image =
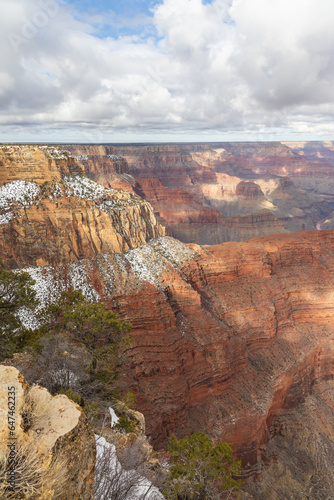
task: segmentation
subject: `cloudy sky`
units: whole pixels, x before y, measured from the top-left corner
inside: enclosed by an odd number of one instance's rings
[[[71,142],[281,140],[334,139],[334,0],[64,0],[0,0],[0,135],[0,141],[56,141]]]

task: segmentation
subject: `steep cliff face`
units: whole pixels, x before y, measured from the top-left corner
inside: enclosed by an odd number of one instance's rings
[[[93,180],[107,187],[122,188],[132,191],[132,185],[134,184],[134,180],[130,174],[129,176],[128,165],[125,159],[117,155],[115,147],[100,145],[66,145],[66,149],[72,154],[84,165],[87,175]]]
[[[232,443],[237,455],[257,473],[256,465],[260,460],[277,418],[290,409],[298,407],[320,382],[332,379],[334,374],[333,353],[333,321],[334,311],[332,297],[334,261],[334,233],[329,232],[303,232],[296,235],[282,235],[211,247],[186,246],[170,238],[162,238],[125,254],[109,254],[85,261],[70,269],[72,274],[85,276],[81,283],[86,282],[133,324],[132,336],[135,340],[129,351],[130,384],[137,395],[139,408],[147,417],[147,430],[156,445],[163,445],[172,432],[181,435],[202,431]],[[65,267],[55,271],[51,268],[27,269],[37,281],[37,291],[46,288],[38,284],[45,282],[54,290],[64,285],[69,269]]]
[[[138,247],[150,239],[164,234],[164,229],[157,223],[151,206],[137,196],[125,190],[104,187],[85,177],[82,165],[68,153],[63,155],[61,150],[55,149],[56,160],[50,159],[48,149],[27,146],[17,153],[15,149],[7,151],[2,166],[2,178],[8,181],[0,187],[0,238],[3,262],[11,267],[16,267],[74,262],[84,257],[92,257],[102,252],[119,252]]]
[[[156,446],[163,446],[173,432],[180,436],[201,430],[215,438],[231,442],[238,457],[242,459],[250,478],[262,479],[260,487],[249,485],[253,498],[279,500],[288,494],[306,494],[314,487],[314,498],[322,498],[318,479],[334,454],[332,426],[334,410],[332,386],[334,338],[333,323],[334,233],[330,231],[308,231],[257,238],[247,242],[204,247],[186,245],[168,237],[160,237],[164,231],[157,223],[150,205],[129,192],[100,186],[85,177],[79,159],[61,158],[63,164],[50,173],[48,153],[41,153],[48,161],[40,160],[50,179],[42,182],[42,167],[38,164],[28,173],[34,163],[18,162],[24,180],[14,180],[14,163],[7,159],[12,175],[0,189],[0,257],[9,267],[25,267],[36,281],[36,290],[43,303],[56,298],[60,291],[69,288],[80,289],[92,299],[102,298],[133,325],[134,342],[129,349],[129,385],[137,396],[138,408],[146,415],[148,432]],[[182,172],[180,186],[174,176],[169,189],[162,180],[136,176],[136,190],[146,191],[160,207],[160,220],[171,218],[170,226],[192,237],[193,227],[204,228],[203,239],[227,229],[238,238],[240,226],[249,237],[262,226],[263,231],[282,232],[305,217],[305,206],[309,211],[314,201],[285,178],[257,177],[251,172],[243,178],[223,172],[232,153],[221,149],[213,153],[201,146],[195,150],[197,160],[190,159],[191,146],[178,158],[173,145],[167,154]],[[334,488],[333,477],[327,474],[324,491],[329,495]],[[163,179],[168,177],[164,159],[160,165]],[[241,170],[245,172],[254,155],[246,158]],[[170,192],[174,194],[172,211],[168,205]],[[152,153],[167,155],[164,146]],[[195,167],[201,157],[205,168]],[[277,481],[277,487],[269,489],[272,480]],[[185,170],[190,161],[195,170]],[[288,438],[293,440],[294,448],[287,444]],[[308,453],[305,443],[314,447]],[[316,438],[309,439],[311,428]],[[249,206],[257,208],[248,213]]]
[[[15,498],[56,498],[60,500],[74,499],[81,500],[94,500],[94,491],[93,493],[96,449],[94,434],[80,408],[65,396],[52,397],[45,388],[35,386],[30,388],[18,370],[14,367],[0,366],[0,445],[1,463],[0,470],[1,484],[0,488],[1,498],[11,498],[9,487],[13,488],[16,494]]]
[[[146,344],[145,362],[140,362],[141,357],[137,348],[133,348],[133,369],[139,392],[155,395],[153,408],[143,403],[149,423],[159,419],[159,425],[149,428],[157,442],[163,442],[166,434],[175,431],[180,433],[203,429],[215,437],[221,437],[233,443],[245,462],[255,463],[260,453],[260,447],[267,442],[268,427],[281,409],[291,407],[302,401],[317,380],[331,378],[333,374],[333,331],[331,323],[333,312],[331,297],[331,278],[323,285],[334,264],[332,255],[334,239],[332,233],[302,233],[298,235],[262,239],[240,244],[229,244],[214,248],[194,249],[198,253],[177,271],[166,270],[158,280],[160,288],[147,283],[144,296],[131,297],[131,302],[136,304],[135,317],[129,316],[143,338],[143,348]],[[121,296],[114,299],[121,311],[130,315],[126,299]],[[143,326],[139,327],[138,311],[147,310]],[[157,348],[161,358],[169,361],[165,364],[156,365]],[[151,348],[149,339],[155,337],[155,344]],[[160,326],[153,320],[160,316]]]
[[[261,480],[248,483],[247,490],[251,493],[253,498],[276,500],[284,498],[292,498],[296,500],[303,500],[307,498],[317,500],[331,499],[333,493],[334,475],[333,465],[334,455],[334,448],[333,444],[334,428],[333,410],[334,404],[334,381],[321,381],[314,385],[311,394],[306,396],[304,402],[292,408],[281,411],[269,429],[270,439],[261,462],[260,473]]]
[[[152,204],[156,215],[166,227],[169,234],[185,242],[192,242],[200,244],[215,244],[227,241],[241,241],[254,237],[268,234],[293,232],[303,229],[315,229],[317,222],[331,211],[330,207],[292,183],[286,176],[288,171],[295,171],[302,162],[305,171],[311,165],[287,146],[280,143],[212,143],[210,144],[194,144],[135,146],[116,146],[115,152],[126,160],[128,167],[128,173],[123,175],[122,183],[128,182],[128,187]],[[99,175],[95,167],[91,171],[88,164],[89,175],[93,175],[106,185],[109,178],[101,166]],[[135,183],[123,177],[130,174],[135,178]]]
[[[27,146],[12,145],[4,146],[0,146],[0,185],[16,180],[27,181],[31,181],[39,183],[50,182],[54,181],[59,182],[63,175],[67,175],[84,172],[83,167],[76,158],[67,151],[60,147],[50,146]]]

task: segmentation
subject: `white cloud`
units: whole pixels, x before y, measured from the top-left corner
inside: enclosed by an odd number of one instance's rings
[[[334,13],[334,4],[329,0],[318,2],[311,0],[302,1],[292,0],[282,0],[271,3],[265,0],[238,0],[233,3],[231,14],[235,21],[238,40],[236,48],[238,74],[243,77],[257,102],[268,108],[284,109],[302,104],[316,105],[322,102],[333,102],[333,64],[334,34],[330,24]]]
[[[72,130],[69,140],[81,138],[85,141],[99,137],[98,141],[148,135],[154,140],[155,134],[180,133],[195,137],[202,134],[216,138],[215,134],[250,134],[253,139],[266,139],[266,134],[288,136],[319,134],[325,136],[331,134],[334,109],[334,32],[331,25],[334,12],[332,0],[276,0],[217,0],[204,4],[199,0],[165,0],[154,7],[150,21],[143,17],[143,24],[150,24],[151,28],[133,36],[99,37],[95,32],[97,23],[104,19],[104,25],[122,25],[125,18],[118,20],[110,13],[81,21],[65,3],[54,0],[0,0],[0,40],[2,49],[0,55],[0,121],[3,137],[17,140],[27,130],[38,135],[42,128],[48,136],[60,140]],[[152,25],[156,30],[156,35],[152,35]]]

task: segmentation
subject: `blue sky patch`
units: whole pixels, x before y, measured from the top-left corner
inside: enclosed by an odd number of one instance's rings
[[[151,21],[153,17],[152,8],[162,2],[154,0],[125,0],[119,1],[109,0],[95,0],[93,3],[92,0],[66,0],[67,4],[72,6],[76,10],[77,16],[80,20],[87,22],[95,28],[95,35],[100,38],[138,35],[144,38],[157,35]]]

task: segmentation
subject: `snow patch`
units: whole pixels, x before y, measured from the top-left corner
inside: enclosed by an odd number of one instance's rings
[[[129,251],[124,255],[130,264],[132,269],[140,281],[146,281],[155,286],[159,286],[158,278],[163,271],[167,270],[165,263],[161,258],[157,259],[157,255],[150,246],[146,245]]]
[[[21,323],[26,329],[30,329],[33,330],[39,327],[41,325],[40,324],[36,318],[34,311],[30,310],[31,309],[25,307],[21,307],[19,311],[17,313],[17,317]]]
[[[75,290],[80,290],[87,299],[93,302],[100,300],[100,297],[93,287],[89,282],[85,264],[81,261],[70,264],[65,274],[60,268],[58,274],[52,266],[29,267],[23,270],[28,273],[35,282],[32,287],[36,292],[36,297],[41,302],[34,312],[29,309],[24,307],[20,309],[18,316],[24,326],[29,329],[33,329],[39,326],[36,316],[39,310],[47,306],[56,302],[60,296],[61,292],[67,290],[72,287]],[[66,281],[64,278],[66,275]]]
[[[0,216],[0,224],[4,224],[9,222],[13,216],[12,210],[23,208],[30,207],[39,194],[39,189],[36,183],[33,182],[16,180],[5,184],[0,187],[0,210],[2,213]]]
[[[53,158],[58,159],[62,159],[75,158],[70,152],[64,149],[59,148],[52,146],[43,145],[39,146],[36,146],[43,151],[44,151]]]
[[[99,200],[102,196],[114,194],[114,190],[106,188],[82,175],[78,174],[79,175],[64,176],[65,184],[66,195],[69,197],[73,196],[88,200],[94,201]]]
[[[63,196],[63,192],[60,184],[56,182],[53,182],[50,189],[50,194],[49,199],[54,200]]]
[[[113,498],[121,498],[125,500],[164,500],[164,497],[157,488],[153,486],[147,479],[141,476],[134,470],[124,470],[117,457],[116,453],[116,449],[114,445],[107,442],[105,438],[95,435],[96,443],[96,468],[97,472],[95,477],[98,484],[95,483],[95,500],[109,500]]]
[[[61,291],[65,289],[64,284],[62,284],[51,266],[44,266],[40,267],[30,267],[23,270],[28,273],[35,282],[32,288],[36,291],[37,298],[39,299],[40,303],[39,309],[44,307],[55,302],[59,297]]]
[[[101,254],[101,260],[103,260],[103,277],[105,289],[104,287],[104,293],[108,296],[112,296],[112,293],[115,287],[115,273],[114,266],[110,264],[106,255],[105,254]]]
[[[103,201],[103,203],[96,205],[98,209],[107,213],[111,211],[116,209],[120,209],[124,208],[128,206],[128,203],[124,201],[117,199],[112,199],[114,200],[109,200]]]
[[[12,218],[14,213],[8,212],[4,214],[0,214],[0,225],[5,224],[7,224]]]
[[[113,428],[119,421],[119,419],[115,412],[113,408],[109,407],[109,411],[111,418],[111,428]]]
[[[97,302],[100,298],[98,294],[93,287],[89,282],[86,267],[83,261],[78,261],[80,262],[73,263],[69,265],[69,270],[68,277],[70,281],[70,285],[76,290],[80,290],[87,299],[93,302]]]
[[[155,286],[160,287],[159,279],[162,274],[166,272],[171,272],[171,268],[178,269],[185,261],[194,257],[196,252],[180,242],[169,237],[162,237],[155,240],[151,240],[148,244],[129,251],[123,255],[131,266],[139,281],[146,281]]]
[[[183,243],[177,240],[170,237],[161,237],[148,243],[153,249],[159,253],[172,264],[177,265],[181,265],[187,260],[194,258],[196,252]]]
[[[111,188],[107,188],[79,174],[78,175],[64,176],[65,195],[68,197],[74,196],[89,201],[94,201],[97,208],[107,213],[116,209],[122,209],[134,204],[137,204],[143,201],[136,196],[129,193],[118,192]]]
[[[111,154],[107,155],[110,159],[115,160],[121,160],[121,157],[120,157],[116,155]]]
[[[121,190],[116,190],[111,188],[107,188],[98,183],[87,178],[80,174],[75,174],[77,175],[64,176],[65,195],[68,197],[72,196],[95,202],[97,208],[109,214],[112,210],[126,208],[132,205],[137,205],[144,202],[142,199],[135,195]]]

